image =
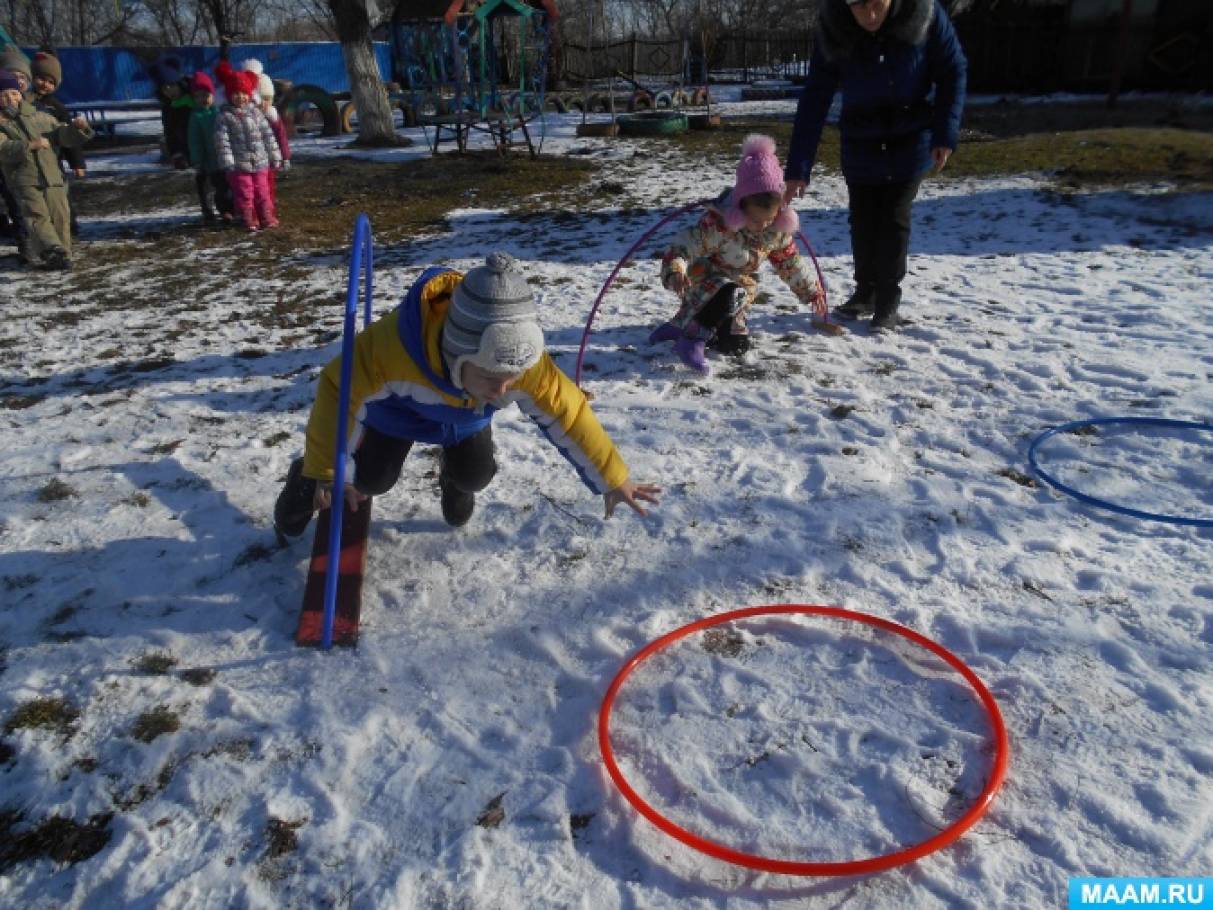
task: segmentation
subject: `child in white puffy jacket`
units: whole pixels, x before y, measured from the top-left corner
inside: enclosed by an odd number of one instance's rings
[[[252,72],[235,70],[223,59],[216,71],[225,88],[228,102],[222,109],[216,121],[216,147],[220,166],[226,174],[232,194],[234,212],[239,215],[250,233],[264,228],[276,228],[279,224],[269,186],[270,169],[281,167],[282,156],[270,124],[261,109],[252,103],[252,97],[258,87],[258,76]]]

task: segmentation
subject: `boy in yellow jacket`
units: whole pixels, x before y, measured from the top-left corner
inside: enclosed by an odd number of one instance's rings
[[[509,256],[496,252],[466,274],[435,267],[425,270],[396,309],[370,326],[355,339],[351,394],[346,499],[353,510],[364,498],[386,492],[397,482],[410,447],[418,441],[442,446],[439,482],[444,520],[458,528],[472,516],[476,493],[486,487],[496,472],[491,431],[492,416],[501,408],[516,403],[558,448],[592,490],[604,496],[606,518],[621,502],[645,516],[641,502],[658,503],[659,487],[629,480],[627,467],[590,408],[584,394],[557,367],[545,350],[531,289]],[[331,505],[341,360],[337,357],[324,369],[307,427],[304,458],[294,461],[275,507],[275,528],[288,538],[302,534],[315,511]]]

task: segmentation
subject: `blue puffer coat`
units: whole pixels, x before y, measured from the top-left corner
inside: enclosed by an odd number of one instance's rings
[[[828,111],[836,90],[842,93],[840,121],[842,170],[848,183],[866,185],[913,180],[931,167],[930,149],[936,147],[956,148],[965,91],[967,63],[953,27],[938,0],[895,0],[886,21],[874,35],[859,27],[844,0],[825,0],[816,31],[810,74],[798,106],[785,175],[786,179],[808,181]]]

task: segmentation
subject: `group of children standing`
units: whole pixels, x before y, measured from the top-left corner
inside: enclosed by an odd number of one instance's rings
[[[0,52],[0,195],[22,264],[61,270],[71,269],[72,239],[77,230],[61,159],[77,180],[85,175],[85,164],[80,148],[94,135],[82,117],[73,117],[54,94],[63,79],[59,61],[51,52],[38,52],[31,61],[16,45],[6,45]]]
[[[181,169],[191,166],[195,169],[195,185],[204,223],[240,221],[250,233],[279,226],[275,173],[289,168],[290,149],[284,124],[273,104],[275,91],[273,82],[256,59],[245,60],[240,71],[230,65],[224,44],[215,74],[224,90],[226,103],[216,108],[215,82],[202,70],[185,80],[170,63],[161,62],[153,72],[162,81],[157,93],[161,101],[167,151],[172,164]]]

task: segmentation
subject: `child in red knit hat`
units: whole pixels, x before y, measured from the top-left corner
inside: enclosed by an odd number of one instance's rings
[[[232,194],[233,208],[251,233],[264,228],[276,228],[279,224],[269,186],[269,170],[281,166],[282,157],[271,127],[263,112],[251,100],[258,87],[258,76],[250,71],[234,71],[226,60],[221,61],[216,71],[224,85],[228,101],[219,115],[216,126],[216,146],[220,167],[225,171]]]
[[[204,223],[215,222],[217,212],[224,222],[232,221],[232,198],[227,178],[219,163],[216,141],[216,126],[219,114],[214,104],[214,83],[205,72],[198,71],[193,76],[190,84],[194,105],[189,124],[188,135],[189,159],[195,170],[195,185]]]
[[[679,296],[681,304],[676,316],[650,334],[650,343],[673,341],[682,361],[704,376],[710,372],[704,353],[707,344],[724,353],[742,354],[750,347],[746,316],[757,292],[757,271],[763,259],[769,259],[777,274],[801,301],[824,317],[824,299],[806,261],[798,252],[795,237],[800,222],[795,212],[783,203],[784,181],[782,167],[775,155],[775,141],[766,135],[752,134],[745,139],[734,187],[711,202],[697,224],[677,237],[662,258],[662,285]]]

